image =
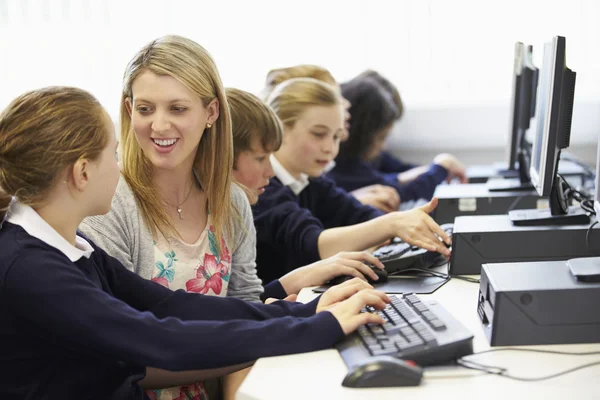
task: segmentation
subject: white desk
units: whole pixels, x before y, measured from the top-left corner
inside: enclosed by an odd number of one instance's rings
[[[316,352],[259,359],[243,383],[236,396],[236,400],[351,399],[361,400],[368,399],[388,400],[409,399],[413,400],[424,399],[487,399],[518,400],[559,399],[563,400],[600,399],[600,365],[581,370],[556,378],[539,382],[522,382],[469,370],[456,366],[432,367],[427,368],[421,385],[416,387],[397,388],[355,389],[342,387],[341,383],[348,370],[335,348]],[[600,355],[590,356],[568,356],[505,351],[471,358],[488,365],[507,367],[511,375],[522,377],[545,376],[583,364],[600,360]],[[435,298],[474,334],[474,353],[490,348],[481,326],[476,310],[478,285],[453,279],[432,295],[419,295],[426,299]],[[600,344],[584,345],[538,346],[534,348],[581,352],[588,351],[600,351]],[[300,292],[299,301],[309,300],[316,295],[308,288]]]

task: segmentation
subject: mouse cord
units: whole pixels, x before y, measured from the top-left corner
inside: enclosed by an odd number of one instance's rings
[[[597,221],[592,224],[591,225],[588,229],[586,233],[586,247],[589,249],[587,250],[591,250],[589,239],[590,234],[595,225],[599,224],[598,223],[598,221]]]
[[[404,270],[393,272],[388,275],[391,276],[401,275],[406,272],[418,272],[433,277],[437,277],[448,280],[454,278],[462,280],[473,283],[479,284],[481,280],[465,276],[457,275],[450,275],[449,272],[447,273],[440,272],[427,269],[417,268],[409,268]]]
[[[493,349],[477,353],[459,358],[456,362],[458,365],[464,368],[480,371],[488,374],[501,376],[510,379],[527,382],[534,382],[547,380],[568,374],[580,370],[594,366],[600,365],[600,361],[596,361],[580,365],[554,374],[538,377],[529,378],[516,376],[508,374],[508,369],[502,367],[492,366],[476,362],[468,359],[468,357],[489,353],[503,351],[515,351],[539,353],[562,355],[579,356],[600,355],[600,352],[568,352],[549,350],[532,349],[510,348],[504,348],[500,349]]]

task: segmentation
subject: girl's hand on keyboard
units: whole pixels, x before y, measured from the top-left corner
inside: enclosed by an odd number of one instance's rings
[[[441,239],[450,246],[451,242],[449,235],[428,215],[436,208],[438,202],[437,198],[433,198],[429,203],[409,211],[401,212],[390,214],[389,218],[393,218],[391,236],[397,236],[407,243],[428,250],[437,252],[446,256],[450,256],[450,250],[439,240]]]
[[[354,278],[334,286],[324,292],[321,296],[316,308],[316,312],[319,312],[328,310],[332,307],[345,300],[364,289],[373,289],[373,287],[365,281],[358,278]]]
[[[331,308],[328,311],[332,313],[339,323],[345,335],[353,332],[361,326],[369,323],[384,324],[385,322],[382,317],[374,313],[366,312],[362,312],[366,306],[371,306],[379,310],[384,309],[391,300],[385,293],[372,289],[363,289],[350,297]]]
[[[376,281],[378,277],[368,263],[379,269],[384,269],[384,264],[367,251],[358,251],[354,252],[340,252],[333,256],[294,270],[280,278],[280,282],[287,294],[298,293],[302,288],[321,285],[338,276],[352,276],[366,281],[365,275]]]

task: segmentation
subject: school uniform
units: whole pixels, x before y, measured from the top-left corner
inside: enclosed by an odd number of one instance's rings
[[[257,254],[258,276],[266,283],[277,279],[296,268],[310,264],[321,259],[318,249],[318,237],[323,230],[337,227],[353,225],[367,221],[382,215],[382,212],[372,207],[363,205],[345,191],[337,187],[333,181],[325,177],[311,178],[303,174],[296,180],[273,155],[271,161],[276,176],[272,178],[264,193],[260,195],[258,203],[253,207],[254,217],[257,234]]]
[[[397,178],[398,173],[403,172],[416,166],[411,164],[405,164],[396,160],[389,154],[383,153],[380,159],[373,162],[367,162],[357,158],[337,160],[334,168],[327,173],[327,177],[333,180],[340,187],[349,192],[367,186],[377,184],[393,187],[398,193],[402,201],[425,199],[430,200],[433,196],[436,186],[443,182],[448,176],[448,171],[442,166],[435,164],[431,164],[426,172],[407,184],[401,184]]]
[[[175,371],[217,368],[246,362],[262,357],[311,351],[328,348],[344,336],[340,325],[330,312],[315,313],[317,300],[307,304],[279,302],[269,305],[249,303],[235,298],[223,298],[171,290],[134,274],[82,235],[77,236],[75,246],[64,239],[30,207],[14,202],[0,230],[0,381],[0,398],[46,399],[78,399],[82,398],[117,399],[148,399],[136,382],[144,377],[146,366]]]

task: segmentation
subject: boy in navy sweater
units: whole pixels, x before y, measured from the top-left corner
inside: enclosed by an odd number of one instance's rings
[[[271,153],[279,149],[282,141],[282,127],[280,121],[271,108],[254,95],[239,89],[227,88],[226,93],[231,116],[234,147],[234,175],[237,181],[244,186],[251,204],[256,204],[259,196],[263,194],[274,174],[270,159]],[[379,279],[373,270],[366,265],[366,262],[383,270],[383,263],[367,251],[357,252],[341,252],[335,255],[292,270],[278,279],[267,276],[262,277],[271,282],[265,289],[279,286],[282,294],[270,289],[272,297],[282,298],[297,293],[304,287],[321,285],[333,278],[340,275],[354,276],[363,279],[367,276],[374,280]],[[355,207],[359,212],[366,209],[360,207]],[[333,197],[334,193],[328,193],[325,197]],[[347,196],[342,195],[342,201]],[[344,220],[337,223],[343,224]],[[369,216],[373,210],[369,210]]]
[[[369,206],[364,206],[342,189],[337,188],[332,181],[321,176],[325,169],[338,153],[340,139],[344,130],[344,114],[340,94],[331,86],[311,78],[295,78],[278,85],[270,96],[268,102],[283,124],[283,142],[280,149],[271,157],[275,176],[266,188],[254,210],[258,239],[258,274],[265,281],[279,278],[287,272],[304,264],[328,257],[340,251],[366,250],[397,235],[410,244],[449,255],[449,251],[441,242],[451,243],[449,237],[428,215],[436,206],[436,200],[408,212],[393,212],[385,215]]]
[[[351,102],[351,116],[348,140],[341,144],[335,167],[327,175],[348,192],[368,185],[381,184],[395,188],[403,201],[422,199],[431,199],[437,185],[445,180],[449,181],[456,177],[462,182],[466,182],[465,169],[455,157],[449,154],[438,154],[430,165],[419,166],[402,162],[383,150],[384,144],[396,121],[400,119],[403,113],[403,105],[397,90],[389,81],[374,71],[366,72],[341,85],[342,95]]]
[[[0,371],[0,398],[77,399],[81,398],[148,399],[142,389],[184,384],[222,375],[247,366],[259,357],[324,349],[365,323],[384,323],[377,315],[359,312],[368,303],[381,310],[389,300],[385,294],[369,289],[369,285],[357,279],[335,288],[310,304],[279,302],[268,305],[247,303],[238,299],[213,297],[170,290],[134,274],[76,231],[84,217],[108,212],[119,176],[119,168],[114,156],[117,146],[112,123],[106,112],[90,94],[80,89],[57,87],[27,93],[14,100],[0,116],[0,246]]]

